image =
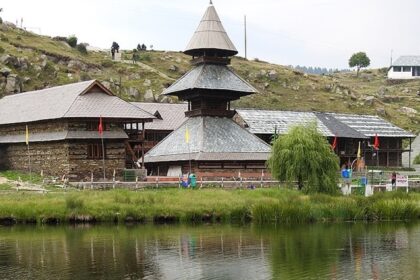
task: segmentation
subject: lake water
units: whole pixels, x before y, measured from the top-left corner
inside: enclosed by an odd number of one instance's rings
[[[213,279],[420,279],[420,224],[389,223],[381,224],[346,223],[344,224],[325,224],[273,227],[218,225],[186,226],[180,225],[146,226],[78,226],[46,227],[26,226],[0,227],[0,279]]]

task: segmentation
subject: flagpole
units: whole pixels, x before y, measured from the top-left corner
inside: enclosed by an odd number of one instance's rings
[[[191,174],[191,160],[190,149],[190,145],[188,142],[188,150],[189,164],[189,174]]]
[[[102,148],[102,152],[103,158],[102,156],[103,166],[103,178],[105,182],[106,179],[105,163],[105,152],[104,145],[103,134],[101,134],[101,140]]]
[[[32,171],[31,166],[30,148],[29,143],[29,130],[28,125],[26,125],[25,132],[25,142],[27,146],[28,160],[28,166],[30,178],[30,181],[32,181],[32,177],[31,172]]]
[[[103,129],[102,116],[100,116],[98,128],[98,132],[99,132],[101,138],[102,150],[102,154],[103,172],[103,180],[106,181],[105,161],[105,150],[103,136]]]
[[[28,142],[27,146],[28,160],[29,165],[29,169],[30,181],[32,181],[32,176],[31,171],[32,173],[31,166],[31,162],[30,151],[30,147]]]

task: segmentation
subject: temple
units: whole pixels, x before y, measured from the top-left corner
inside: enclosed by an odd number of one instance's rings
[[[210,3],[197,29],[189,43],[184,53],[191,56],[194,68],[165,90],[162,94],[166,95],[175,96],[188,103],[188,110],[184,113],[188,119],[178,128],[146,154],[145,163],[150,175],[169,176],[176,176],[191,172],[200,177],[233,177],[239,173],[246,177],[260,176],[263,171],[271,149],[269,145],[236,123],[232,119],[236,112],[231,109],[231,102],[244,96],[256,93],[256,89],[236,74],[229,66],[231,57],[238,53],[235,47],[227,34],[213,5]]]

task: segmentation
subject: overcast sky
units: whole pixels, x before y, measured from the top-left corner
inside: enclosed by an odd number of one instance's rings
[[[395,59],[399,55],[420,54],[419,18],[420,0],[244,0],[215,0],[213,1],[226,30],[242,56],[244,55],[243,18],[246,13],[248,21],[248,56],[284,65],[294,65],[317,66],[332,68],[347,68],[348,59],[353,52],[365,51],[371,59],[371,67],[389,67],[391,50]],[[68,1],[48,0],[10,0],[0,3],[4,10],[0,15],[5,20],[15,22],[23,17],[23,26],[33,31],[45,35],[60,36],[76,35],[80,41],[104,48],[111,46],[112,41],[117,41],[123,49],[131,49],[141,42],[160,50],[184,50],[210,1],[206,0],[77,0]]]

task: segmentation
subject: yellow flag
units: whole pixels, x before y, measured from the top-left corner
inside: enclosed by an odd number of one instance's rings
[[[29,145],[29,132],[28,127],[26,124],[26,128],[25,139],[26,145]]]
[[[363,157],[361,155],[361,144],[359,140],[359,142],[357,154],[357,158],[361,159],[359,158]]]
[[[188,127],[186,127],[185,136],[185,140],[188,145],[190,139],[190,135],[189,132]]]

